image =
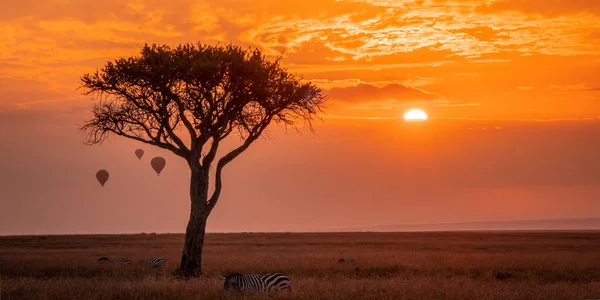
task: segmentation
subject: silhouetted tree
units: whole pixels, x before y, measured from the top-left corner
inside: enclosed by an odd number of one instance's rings
[[[280,64],[279,59],[269,60],[257,49],[243,48],[232,45],[204,45],[199,43],[180,45],[176,47],[144,45],[140,56],[116,59],[94,73],[81,77],[83,94],[95,96],[98,100],[92,110],[92,117],[80,128],[87,136],[86,144],[92,145],[101,143],[112,134],[128,138],[169,150],[187,161],[190,169],[190,190],[191,210],[185,236],[185,242],[178,273],[185,276],[197,276],[201,274],[201,260],[207,219],[217,203],[222,189],[222,172],[224,167],[249,147],[265,130],[271,123],[279,123],[296,128],[301,123],[312,128],[311,122],[320,110],[325,99],[320,89],[310,82],[301,82],[301,78],[288,73]],[[216,160],[217,151],[222,141],[233,133],[241,135],[240,145]],[[209,171],[215,161],[216,166],[213,191],[209,196]]]

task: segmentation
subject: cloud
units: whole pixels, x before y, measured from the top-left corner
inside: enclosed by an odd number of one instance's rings
[[[309,81],[324,89],[343,88],[355,87],[361,84],[367,84],[372,86],[381,87],[393,84],[399,84],[404,86],[417,87],[426,86],[442,80],[442,78],[418,76],[410,74],[406,74],[403,76],[395,76],[394,80],[371,81],[367,81],[356,78],[336,79],[314,78]]]
[[[482,105],[481,103],[437,103],[439,104],[434,104],[431,106],[436,107],[478,107]]]
[[[533,86],[517,86],[516,88],[519,90],[532,90],[536,88]]]
[[[261,33],[252,35],[253,41],[267,48],[283,47],[292,52],[301,51],[303,44],[315,41],[322,41],[325,46],[339,54],[328,56],[346,60],[369,60],[378,57],[411,52],[425,48],[440,52],[448,51],[459,57],[476,58],[486,54],[493,54],[506,52],[535,53],[570,55],[585,53],[600,53],[600,46],[582,42],[599,25],[593,16],[580,16],[576,18],[566,18],[557,22],[551,18],[534,19],[524,14],[507,14],[498,13],[501,9],[488,9],[481,13],[474,13],[473,9],[485,3],[480,1],[404,1],[400,3],[392,1],[344,1],[341,3],[370,3],[375,9],[359,11],[348,14],[342,14],[326,19],[315,18],[307,19],[290,18],[274,22],[260,28]],[[576,10],[576,5],[565,10]],[[492,5],[495,1],[486,1]],[[565,38],[570,40],[565,44]]]
[[[431,93],[418,89],[401,85],[402,84],[391,84],[380,87],[368,84],[360,84],[350,87],[336,87],[326,92],[331,100],[340,101],[351,103],[368,102],[397,101],[395,102],[414,101],[424,101],[443,100],[442,96],[437,94]]]
[[[0,12],[0,66],[6,79],[39,81],[47,86],[48,95],[43,95],[45,88],[30,89],[27,84],[0,87],[0,94],[8,95],[1,100],[3,106],[26,102],[31,103],[78,95],[75,89],[82,74],[94,71],[108,61],[118,57],[137,55],[143,43],[175,44],[198,41],[211,44],[231,42],[245,46],[257,46],[270,55],[283,55],[283,63],[291,71],[303,74],[305,78],[319,80],[322,88],[346,87],[362,83],[380,87],[395,84],[438,91],[449,99],[461,99],[468,103],[500,101],[505,92],[524,82],[537,87],[574,84],[570,79],[560,78],[550,79],[541,74],[576,74],[576,82],[589,82],[596,86],[594,69],[598,67],[600,21],[592,13],[597,11],[598,1],[546,1],[543,6],[533,0],[409,0],[403,1],[381,0],[307,0],[301,5],[281,5],[280,1],[220,0],[193,1],[175,0],[169,7],[156,0],[107,0],[103,2],[51,0],[24,0],[15,2]],[[551,92],[536,88],[542,99]],[[461,79],[451,74],[479,74]]]
[[[596,0],[548,0],[543,2],[543,3],[537,0],[499,0],[489,5],[481,7],[481,10],[487,12],[510,11],[517,11],[529,14],[538,14],[548,16],[555,16],[584,13],[600,14],[600,2]]]
[[[586,83],[579,83],[581,84],[565,85],[549,85],[546,90],[553,91],[561,91],[565,92],[576,91],[600,91],[600,88],[591,87]]]
[[[69,97],[65,93],[52,89],[52,87],[46,83],[41,81],[25,79],[11,78],[0,77],[0,107],[11,108],[22,106],[25,108],[37,104],[60,101]]]

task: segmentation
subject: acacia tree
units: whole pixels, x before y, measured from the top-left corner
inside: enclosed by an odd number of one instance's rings
[[[143,46],[140,56],[118,59],[107,63],[102,69],[81,78],[83,95],[92,95],[97,101],[92,110],[92,116],[81,128],[87,139],[85,143],[89,145],[101,143],[111,135],[121,136],[165,149],[186,160],[190,170],[190,193],[191,209],[178,273],[185,276],[197,276],[201,274],[202,251],[207,219],[218,202],[222,187],[222,169],[255,142],[271,123],[279,123],[296,128],[299,124],[308,125],[312,131],[312,123],[325,100],[322,91],[313,84],[287,72],[280,64],[280,59],[269,60],[259,50],[230,45],[204,45],[199,43],[180,45],[176,47],[161,45]],[[238,146],[217,159],[218,149],[223,140],[234,133],[241,137]],[[209,180],[211,168],[216,161],[213,181]],[[215,187],[209,195],[211,184]]]

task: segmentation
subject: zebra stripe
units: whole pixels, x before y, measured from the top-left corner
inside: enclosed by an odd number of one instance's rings
[[[99,263],[110,264],[123,265],[132,264],[132,262],[130,259],[126,258],[118,258],[110,259],[106,257],[101,257],[103,258],[99,258],[98,261]]]
[[[159,257],[151,257],[149,258],[141,259],[138,264],[142,264],[151,266],[157,268],[155,267],[159,267],[163,265],[165,261],[163,258]]]
[[[284,273],[276,273],[259,275],[257,274],[242,274],[236,273],[224,276],[224,289],[231,291],[238,291],[246,293],[251,293],[255,291],[266,292],[284,290],[292,291],[289,278]]]

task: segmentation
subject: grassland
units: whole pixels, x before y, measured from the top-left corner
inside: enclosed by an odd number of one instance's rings
[[[279,271],[287,273],[292,281],[293,292],[269,297],[286,299],[600,299],[600,232],[472,232],[432,233],[271,233],[209,234],[206,241],[203,278],[186,281],[173,279],[171,272],[176,268],[183,240],[183,235],[121,235],[0,237],[0,257],[7,262],[1,269],[1,299],[232,299],[262,299],[264,295],[242,296],[223,292],[221,275],[232,272],[255,273]],[[99,265],[96,259],[102,256],[127,257],[135,261],[154,255],[166,257],[167,261],[165,268],[153,270],[134,265],[120,267]],[[352,256],[358,261],[355,265],[338,263],[338,258]]]

